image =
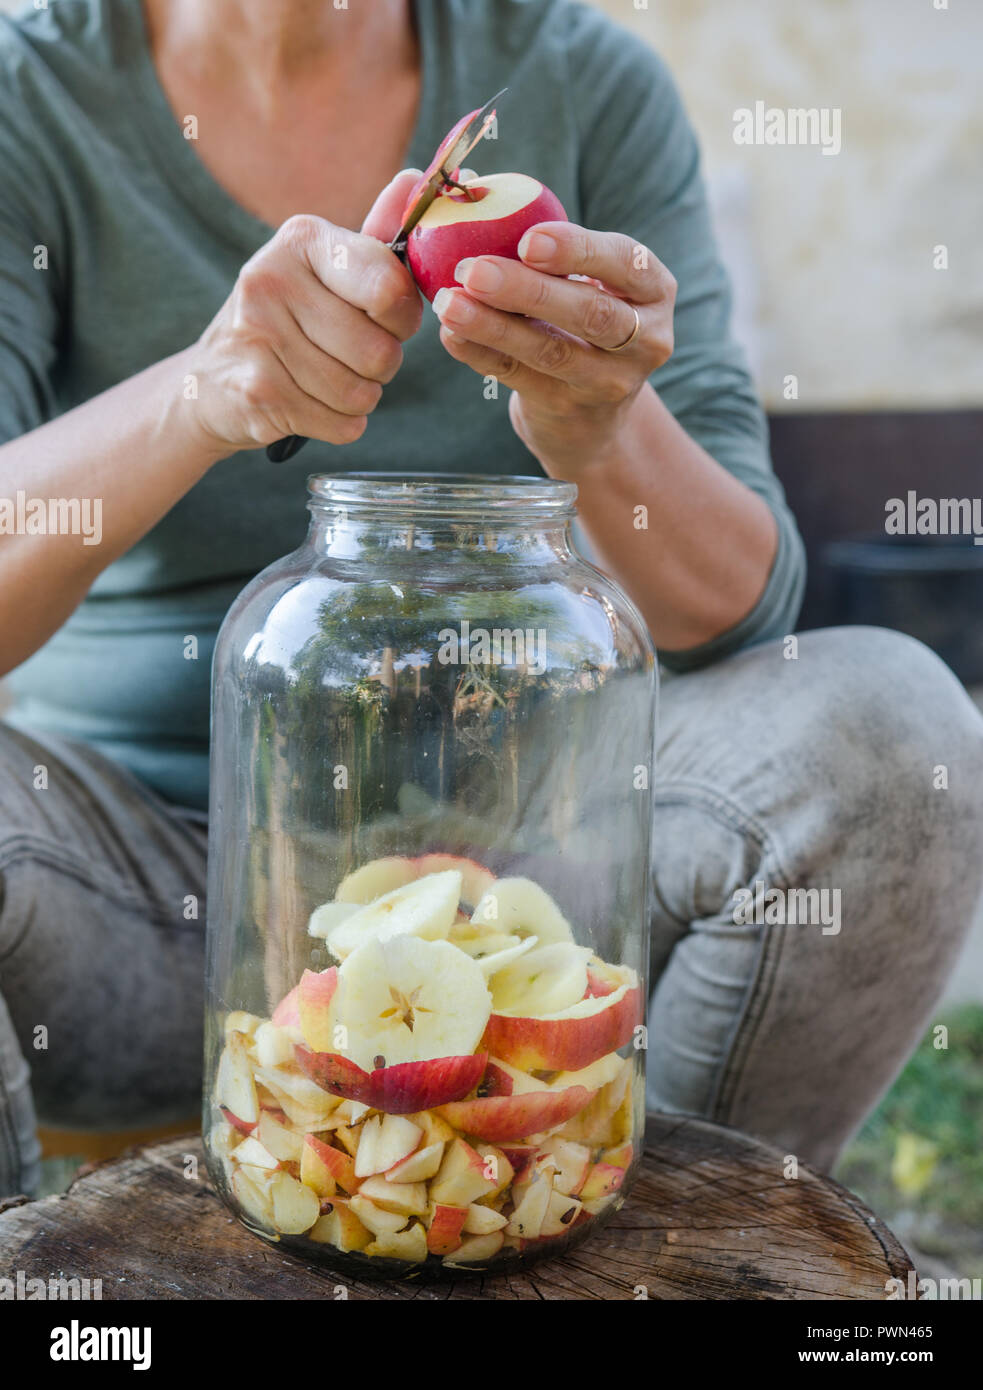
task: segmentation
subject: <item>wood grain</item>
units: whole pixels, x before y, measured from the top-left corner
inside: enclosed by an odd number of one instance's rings
[[[801,1168],[797,1180],[784,1179],[781,1153],[736,1131],[693,1118],[650,1115],[639,1178],[623,1209],[580,1247],[510,1274],[464,1276],[440,1282],[377,1282],[318,1268],[249,1233],[231,1216],[208,1182],[199,1137],[191,1135],[135,1150],[120,1159],[83,1171],[66,1194],[26,1203],[18,1199],[0,1208],[0,1276],[102,1278],[102,1299],[332,1299],[343,1284],[350,1299],[632,1300],[641,1294],[659,1300],[884,1299],[887,1278],[906,1279],[911,1263],[895,1236],[854,1197],[835,1183]]]

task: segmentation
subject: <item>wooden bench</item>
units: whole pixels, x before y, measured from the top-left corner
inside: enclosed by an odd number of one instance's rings
[[[779,1151],[735,1131],[690,1117],[650,1115],[643,1164],[632,1194],[611,1223],[573,1251],[507,1275],[462,1275],[451,1283],[357,1281],[309,1264],[250,1234],[234,1219],[208,1183],[199,1136],[189,1135],[133,1150],[122,1158],[84,1169],[66,1194],[33,1202],[18,1197],[0,1205],[0,1277],[102,1279],[102,1299],[331,1299],[343,1283],[350,1298],[560,1300],[885,1299],[888,1278],[906,1280],[912,1263],[890,1230],[841,1185],[801,1168],[796,1179],[785,1179]]]

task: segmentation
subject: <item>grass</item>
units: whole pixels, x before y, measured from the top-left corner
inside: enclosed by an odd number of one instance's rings
[[[961,1277],[983,1277],[983,1006],[974,1003],[962,1006],[940,1019],[948,1030],[947,1047],[936,1046],[934,1028],[925,1038],[875,1112],[845,1152],[834,1176],[855,1192],[895,1230],[902,1242],[948,1267]]]

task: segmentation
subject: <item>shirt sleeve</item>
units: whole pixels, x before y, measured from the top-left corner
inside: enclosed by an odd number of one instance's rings
[[[728,277],[718,255],[701,172],[699,146],[675,85],[664,63],[643,42],[578,5],[570,10],[573,29],[568,46],[570,81],[581,117],[581,202],[587,226],[626,233],[653,251],[678,280],[674,354],[650,379],[662,400],[686,431],[719,463],[767,502],[778,524],[778,549],[765,590],[754,609],[729,631],[694,649],[659,654],[662,664],[673,670],[689,670],[754,643],[788,634],[797,620],[805,579],[804,547],[770,460],[766,417],[758,401],[743,352],[730,333],[731,295]]]
[[[0,21],[0,444],[36,428],[57,412],[51,377],[56,363],[60,315],[58,305],[63,256],[62,218],[22,94],[6,21]]]

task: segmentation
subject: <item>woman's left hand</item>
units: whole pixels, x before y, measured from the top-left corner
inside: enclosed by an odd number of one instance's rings
[[[549,221],[527,232],[519,246],[520,262],[496,256],[480,256],[460,262],[455,272],[461,288],[440,291],[433,304],[442,324],[440,338],[450,355],[484,376],[493,376],[511,389],[510,418],[519,437],[551,473],[575,472],[613,447],[650,373],[667,361],[673,351],[673,312],[677,282],[651,251],[625,235],[590,230],[568,223]]]

